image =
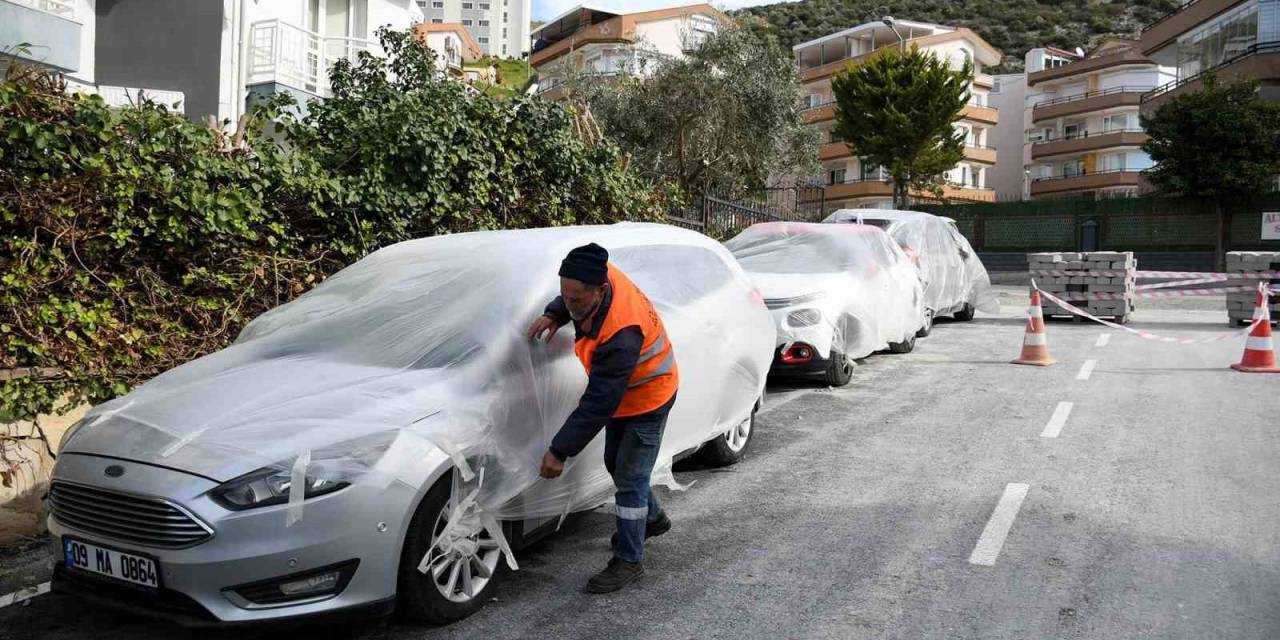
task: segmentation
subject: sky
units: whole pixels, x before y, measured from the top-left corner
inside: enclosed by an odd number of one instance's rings
[[[532,13],[535,20],[547,20],[555,17],[577,5],[586,4],[606,10],[612,10],[622,13],[630,13],[698,3],[699,0],[589,0],[585,2],[581,0],[532,0]],[[711,0],[711,4],[721,9],[737,9],[742,7],[776,3],[782,0]]]

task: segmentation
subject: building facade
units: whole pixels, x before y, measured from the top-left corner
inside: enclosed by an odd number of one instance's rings
[[[529,51],[529,40],[531,16],[531,0],[415,0],[424,17],[424,21],[430,24],[459,24],[469,31],[485,55],[506,58],[519,59]]]
[[[708,3],[621,15],[580,5],[534,29],[530,65],[537,72],[540,93],[549,100],[562,97],[562,86],[567,76],[577,73],[605,76],[624,74],[643,74],[651,61],[662,58],[680,57],[696,47],[729,18]]]
[[[892,206],[892,187],[883,168],[869,165],[853,155],[848,146],[832,134],[835,118],[835,107],[831,84],[832,77],[851,65],[856,65],[883,51],[899,47],[917,47],[946,61],[957,70],[967,61],[972,63],[973,75],[970,85],[970,100],[957,127],[965,135],[966,145],[963,160],[945,174],[944,198],[962,201],[994,201],[996,192],[988,186],[988,178],[998,159],[992,136],[999,122],[999,113],[988,101],[994,78],[983,71],[984,67],[1000,63],[1001,54],[971,30],[918,22],[896,21],[892,27],[880,22],[868,23],[794,46],[793,51],[801,72],[807,106],[803,114],[804,121],[818,132],[820,140],[819,158],[823,165],[823,174],[816,180],[823,186],[827,208],[888,208]],[[930,199],[930,194],[911,194],[917,199]]]
[[[466,71],[464,65],[477,62],[484,53],[467,28],[459,24],[418,24],[413,27],[416,37],[436,54],[436,67],[441,71],[462,79],[466,79]]]
[[[987,186],[995,190],[996,201],[1014,201],[1026,198],[1025,190],[1028,183],[1022,149],[1026,140],[1026,127],[1021,116],[1025,107],[1026,85],[1026,73],[993,75],[993,86],[989,94],[989,104],[1002,115],[990,138],[997,150],[997,162],[987,176]]]
[[[1153,166],[1149,156],[1140,149],[1147,138],[1139,123],[1139,108],[1143,95],[1175,79],[1173,68],[1158,64],[1140,51],[1137,41],[1109,38],[1087,53],[1036,48],[1027,54],[1024,120],[1026,136],[1021,153],[1026,183],[1023,194],[1035,199],[1059,197],[1117,197],[1137,195],[1144,187],[1140,172]]]
[[[1247,79],[1259,82],[1261,95],[1268,100],[1280,100],[1280,0],[1196,0],[1181,5],[1178,9],[1143,29],[1139,40],[1141,53],[1161,65],[1173,69],[1174,78],[1143,95],[1141,107],[1143,111],[1153,110],[1173,96],[1200,89],[1204,72],[1213,71],[1223,79]]]

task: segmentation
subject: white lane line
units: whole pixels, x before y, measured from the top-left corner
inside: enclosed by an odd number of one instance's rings
[[[1098,338],[1095,344],[1096,347],[1102,347],[1106,346],[1109,342],[1111,335],[1110,333],[1102,333]]]
[[[1045,427],[1040,436],[1046,438],[1057,438],[1061,431],[1068,418],[1073,407],[1073,402],[1063,402],[1059,403]]]
[[[1076,377],[1077,380],[1088,380],[1092,373],[1097,362],[1095,359],[1091,359],[1084,362]]]
[[[51,587],[49,581],[35,586],[25,588],[13,593],[0,595],[0,608],[2,608],[28,600],[49,592]]]
[[[968,560],[970,564],[993,567],[1029,489],[1029,485],[1020,483],[1011,483],[1007,486]]]

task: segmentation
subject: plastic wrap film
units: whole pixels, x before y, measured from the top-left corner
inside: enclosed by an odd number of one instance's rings
[[[889,343],[907,340],[921,327],[925,318],[920,280],[909,258],[885,232],[873,226],[782,222],[755,224],[725,244],[761,291],[778,329],[777,345],[808,344],[824,357],[834,351],[852,358],[861,358],[888,347]]]
[[[566,325],[548,342],[530,341],[523,333],[559,291],[558,264],[571,248],[595,241],[610,251],[612,261],[647,294],[664,320],[681,372],[681,389],[669,419],[654,476],[655,483],[673,483],[671,459],[748,419],[763,391],[775,341],[773,322],[752,284],[725,248],[701,234],[664,225],[623,223],[618,225],[468,233],[409,241],[379,250],[331,277],[310,292],[253,320],[231,346],[162,374],[127,395],[94,408],[65,446],[180,469],[224,482],[266,468],[288,476],[287,525],[306,527],[303,486],[321,481],[384,486],[400,481],[424,492],[425,460],[444,460],[458,470],[451,508],[467,505],[475,517],[455,518],[456,527],[494,529],[498,520],[549,517],[598,506],[614,493],[602,460],[603,432],[552,481],[538,478],[543,452],[585,390],[586,374],[573,353],[574,329]]]
[[[841,209],[832,214],[823,222],[834,223],[860,223],[879,227],[889,234],[918,266],[925,289],[926,306],[941,316],[958,309],[967,302],[984,313],[999,314],[999,305],[992,289],[989,276],[983,264],[967,240],[948,219],[921,212],[877,209]]]

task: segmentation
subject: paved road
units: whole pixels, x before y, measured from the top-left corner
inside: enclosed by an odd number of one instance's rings
[[[1243,339],[1201,346],[1169,346],[1115,332],[1099,347],[1100,327],[1051,322],[1048,343],[1061,364],[1045,369],[1008,365],[1021,343],[1021,309],[1008,305],[1003,317],[940,325],[911,355],[868,358],[845,389],[776,388],[761,416],[749,459],[729,470],[685,469],[679,477],[695,486],[667,500],[676,528],[651,544],[646,577],[632,590],[602,597],[579,593],[583,582],[607,560],[611,518],[595,512],[572,517],[559,534],[521,554],[521,570],[497,590],[495,601],[469,620],[437,630],[389,622],[315,633],[374,639],[517,638],[1117,638],[1280,638],[1280,376],[1246,375],[1226,370],[1241,354]],[[114,639],[188,637],[178,630],[46,595],[0,611],[0,638]],[[1140,310],[1137,327],[1179,335],[1206,335],[1227,330],[1221,310]],[[1080,372],[1089,360],[1096,362],[1086,380]]]

